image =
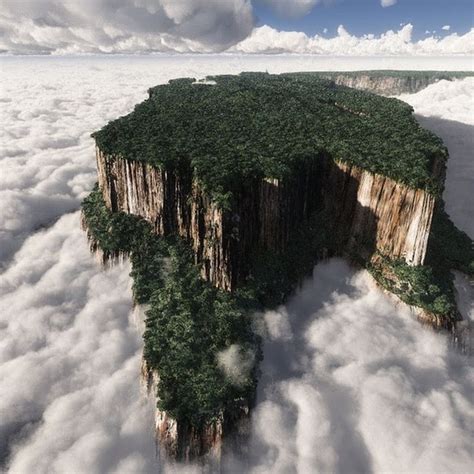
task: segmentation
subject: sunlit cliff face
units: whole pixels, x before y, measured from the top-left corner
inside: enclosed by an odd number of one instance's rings
[[[125,113],[146,96],[147,87],[172,77],[253,69],[285,70],[285,59],[231,61],[227,67],[204,58],[152,65],[137,61],[112,62],[110,67],[94,60],[72,59],[57,63],[19,61],[3,69],[6,80],[0,92],[2,128],[7,146],[2,152],[0,233],[4,270],[0,282],[0,378],[3,382],[0,397],[0,455],[11,472],[156,472],[152,427],[153,409],[139,391],[141,339],[131,319],[131,297],[128,265],[102,272],[89,255],[84,235],[79,228],[79,215],[74,211],[95,180],[94,152],[89,133],[108,120]],[[444,337],[424,330],[413,319],[409,310],[376,290],[364,272],[355,272],[337,259],[318,266],[314,275],[284,309],[265,315],[267,337],[258,404],[254,414],[252,444],[248,468],[249,472],[353,472],[408,471],[469,472],[474,469],[471,450],[474,374],[472,362],[449,351]],[[404,98],[414,105],[424,125],[444,137],[451,154],[446,190],[447,207],[456,224],[473,236],[473,207],[468,205],[472,180],[472,104],[472,79],[434,85],[414,96]],[[463,311],[473,317],[472,298],[465,287]],[[306,69],[304,61],[286,67]],[[239,458],[226,461],[240,467]]]

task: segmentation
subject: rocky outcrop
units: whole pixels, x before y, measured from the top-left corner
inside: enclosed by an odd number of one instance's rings
[[[241,176],[234,182],[226,181],[225,191],[232,191],[231,200],[216,201],[204,190],[187,160],[157,160],[161,152],[132,147],[134,153],[163,164],[163,168],[136,159],[132,160],[111,153],[129,153],[129,148],[112,146],[121,133],[114,129],[97,138],[96,154],[99,184],[106,206],[113,212],[124,212],[142,217],[150,223],[156,234],[164,236],[179,235],[189,243],[204,278],[220,289],[232,291],[249,277],[257,275],[259,271],[251,272],[256,257],[269,250],[271,264],[264,268],[264,272],[288,250],[293,281],[303,274],[292,255],[298,252],[311,267],[316,259],[334,255],[346,255],[368,267],[378,265],[381,277],[388,281],[387,289],[396,288],[398,297],[407,291],[401,278],[385,261],[393,261],[409,273],[421,270],[407,267],[401,260],[412,266],[422,265],[425,261],[436,198],[426,190],[412,188],[383,175],[370,172],[350,163],[350,147],[346,147],[348,161],[336,161],[323,152],[313,160],[298,156],[298,160],[288,160],[282,155],[281,167],[258,166],[252,169],[253,177]],[[248,430],[250,400],[237,399],[228,404],[239,406],[231,413],[228,407],[212,420],[194,427],[185,418],[177,420],[157,408],[155,420],[155,430],[160,452],[173,459],[187,461],[201,459],[218,466],[224,448],[223,438],[227,447],[233,436],[242,439]],[[382,75],[367,73],[330,73],[327,77],[336,83],[385,95],[415,92],[445,77],[419,75]],[[91,249],[103,265],[121,261],[123,254],[102,250],[84,221],[83,228],[87,231]],[[452,329],[454,319],[420,310],[418,317],[423,322],[437,328]],[[143,365],[142,375],[148,395],[157,396],[158,374]],[[444,161],[435,158],[424,179],[443,182]],[[375,169],[406,180],[419,178],[397,174],[398,162],[390,168],[381,155],[379,165]],[[343,114],[367,115],[340,101],[333,104]],[[454,333],[455,343],[461,347],[471,333],[470,328]],[[108,249],[109,225],[103,225],[99,233]],[[281,173],[286,178],[278,179],[262,173]],[[325,230],[321,239],[316,234],[318,227]],[[300,228],[310,229],[307,234],[297,234]],[[424,305],[430,310],[444,312],[436,307]],[[145,134],[138,142],[142,145],[148,139]],[[335,86],[322,80],[332,90]],[[182,139],[186,144],[193,136]],[[215,192],[222,189],[216,183]]]
[[[236,193],[230,209],[222,209],[205,194],[190,173],[182,170],[174,172],[161,170],[143,162],[126,160],[106,155],[97,149],[97,161],[99,182],[106,204],[113,211],[121,211],[141,216],[151,223],[159,235],[179,234],[191,243],[197,262],[202,264],[203,277],[222,289],[231,290],[248,275],[252,254],[260,249],[269,249],[283,253],[294,230],[313,214],[315,210],[324,208],[331,217],[334,246],[340,254],[347,252],[366,258],[377,250],[392,258],[403,258],[411,265],[420,265],[424,260],[435,199],[425,191],[413,189],[380,175],[374,174],[352,165],[336,162],[325,156],[305,163],[284,181],[262,177],[247,183],[243,189]]]
[[[417,75],[410,76],[409,74],[403,75],[385,75],[365,73],[330,73],[324,74],[320,75],[333,81],[337,84],[386,96],[416,93],[432,84],[436,83],[443,79],[446,80],[452,80],[452,76],[447,75],[445,76],[429,74],[421,76]]]
[[[194,427],[188,423],[178,422],[168,414],[158,409],[155,412],[155,432],[158,452],[161,458],[168,458],[186,462],[199,460],[212,468],[218,468],[224,450],[223,441],[225,436],[227,445],[233,439],[239,447],[249,434],[250,411],[248,407],[244,407],[237,413],[232,415],[222,412],[217,419],[198,428]],[[148,369],[146,361],[142,359],[141,378],[146,394],[156,402],[157,387],[159,376],[156,372]]]

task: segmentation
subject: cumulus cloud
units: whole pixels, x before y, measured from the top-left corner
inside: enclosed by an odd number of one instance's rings
[[[369,34],[358,37],[350,34],[342,24],[338,28],[336,37],[326,38],[319,35],[309,36],[302,32],[279,31],[267,25],[262,26],[254,29],[251,35],[230,49],[232,51],[246,53],[286,53],[354,56],[391,55],[446,55],[461,54],[468,55],[474,53],[474,29],[461,36],[454,33],[441,39],[431,36],[419,41],[412,41],[413,24],[406,24],[397,31],[390,30],[378,36]]]
[[[344,261],[333,260],[316,267],[313,276],[289,302],[279,317],[292,329],[281,338],[275,335],[266,341],[258,403],[255,411],[253,437],[249,445],[257,447],[253,452],[254,472],[464,472],[474,465],[470,445],[472,427],[465,421],[472,420],[472,402],[469,397],[473,387],[474,368],[471,362],[450,351],[444,336],[422,329],[406,306],[397,304],[377,289],[366,272],[354,272]],[[271,322],[275,312],[266,318]]]
[[[237,344],[233,344],[217,354],[217,361],[220,368],[233,383],[237,385],[242,385],[247,380],[255,360],[255,355],[253,351],[247,350],[244,349]]]
[[[131,295],[128,265],[102,273],[90,254],[79,225],[78,212],[62,217],[51,227],[29,237],[2,276],[0,287],[0,376],[2,380],[2,393],[0,397],[0,452],[11,473],[36,472],[112,472],[126,466],[133,470],[152,469],[154,462],[154,447],[152,429],[153,410],[140,393],[137,375],[140,369],[142,339],[129,320],[131,309]]]
[[[444,25],[442,28],[442,30],[449,31],[451,29],[450,25]]]
[[[358,37],[349,34],[343,26],[339,27],[337,37],[325,38],[319,35],[309,36],[302,32],[289,32],[276,30],[267,25],[255,29],[255,19],[251,0],[121,0],[111,2],[107,0],[84,0],[80,2],[65,2],[61,0],[4,0],[0,14],[0,53],[19,54],[53,54],[58,55],[84,53],[193,53],[231,52],[254,53],[288,53],[354,55],[420,55],[473,54],[474,29],[461,37],[454,33],[441,39],[433,36],[417,42],[412,41],[412,24],[405,25],[398,31],[389,30],[379,36],[368,34]],[[329,3],[333,0],[258,0],[273,8],[283,16],[303,16],[319,3]],[[381,0],[382,6],[387,7],[395,4],[397,0]],[[449,24],[442,28],[449,31]]]
[[[146,88],[174,77],[261,70],[276,72],[315,69],[360,69],[388,67],[384,59],[313,59],[305,57],[244,57],[235,55],[224,62],[216,57],[114,58],[10,58],[2,60],[1,125],[2,140],[0,184],[0,200],[9,199],[0,216],[0,226],[8,246],[0,286],[0,466],[14,473],[104,473],[156,472],[152,405],[140,394],[139,379],[142,342],[132,309],[128,263],[103,272],[90,256],[77,212],[63,214],[75,208],[96,178],[91,132],[111,118],[124,114],[146,96]],[[264,359],[248,454],[245,465],[237,456],[225,460],[229,472],[354,472],[413,471],[471,472],[474,464],[471,451],[474,377],[473,362],[450,351],[445,336],[422,329],[408,309],[376,289],[365,272],[356,272],[338,259],[317,266],[313,276],[284,307],[264,313],[265,333]],[[443,136],[451,152],[446,193],[448,209],[459,226],[473,231],[474,213],[469,205],[473,180],[471,101],[472,79],[447,83],[442,81],[413,96],[404,96],[424,118],[423,124]],[[457,281],[464,313],[474,315],[470,285],[458,275]],[[434,65],[429,58],[411,61],[404,58],[388,64],[430,69]],[[230,347],[222,356],[231,371],[241,356],[239,349]],[[459,57],[455,63],[443,62],[466,68]]]
[[[34,53],[38,54],[51,53],[59,54],[83,52],[120,53],[143,51],[173,51],[182,52],[222,50],[246,37],[255,23],[250,0],[119,0],[112,2],[105,0],[84,0],[80,2],[64,2],[60,0],[5,0],[2,4],[2,11],[0,15],[0,50],[21,54]]]

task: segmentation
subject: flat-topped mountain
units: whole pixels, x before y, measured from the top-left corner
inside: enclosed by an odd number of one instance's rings
[[[105,264],[130,254],[136,303],[150,305],[147,313],[143,372],[148,388],[156,392],[158,404],[156,428],[163,450],[177,459],[190,459],[210,453],[218,460],[224,438],[241,437],[254,401],[261,341],[253,329],[259,310],[282,303],[320,259],[339,255],[348,257],[354,264],[367,268],[382,286],[418,309],[420,319],[435,327],[454,330],[459,317],[454,298],[452,268],[474,273],[472,241],[449,221],[440,198],[448,153],[440,139],[417,124],[412,108],[403,102],[348,88],[312,73],[273,75],[247,72],[238,76],[215,76],[199,82],[188,77],[149,89],[149,97],[128,115],[113,121],[95,134],[99,185],[83,205],[83,222],[92,246]]]

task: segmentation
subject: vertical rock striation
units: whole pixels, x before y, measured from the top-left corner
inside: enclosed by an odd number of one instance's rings
[[[420,265],[424,262],[435,199],[423,190],[410,188],[384,176],[371,173],[353,165],[337,162],[323,156],[317,160],[309,161],[293,172],[291,178],[282,181],[268,178],[256,179],[246,184],[244,189],[234,195],[231,209],[222,209],[205,194],[189,170],[176,172],[161,170],[143,162],[127,160],[107,155],[96,149],[99,184],[107,205],[113,212],[120,211],[141,216],[152,224],[157,234],[164,235],[178,234],[190,242],[194,251],[196,262],[201,263],[203,277],[221,289],[232,290],[249,274],[252,252],[262,249],[284,252],[292,236],[292,232],[318,209],[324,209],[331,217],[336,252],[355,254],[365,259],[377,250],[390,258],[403,258],[409,265]]]
[[[382,76],[378,74],[362,73],[327,73],[320,76],[332,80],[337,84],[353,88],[386,96],[398,95],[407,93],[411,94],[416,93],[429,86],[443,79],[448,80],[452,80],[450,75],[442,76],[430,75],[420,76],[418,75],[410,76],[410,74],[393,76],[387,75]]]
[[[370,257],[376,250],[391,258],[402,258],[410,265],[423,265],[427,247],[435,201],[434,197],[423,190],[410,188],[382,175],[374,174],[352,165],[343,163],[327,162],[323,184],[323,197],[325,205],[333,219],[333,231],[341,253],[345,251],[357,254],[364,258]]]

